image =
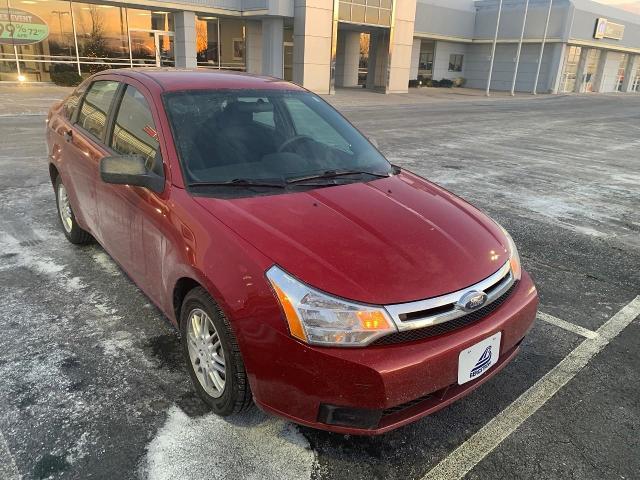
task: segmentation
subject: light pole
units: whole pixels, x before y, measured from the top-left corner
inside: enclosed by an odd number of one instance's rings
[[[498,37],[503,3],[503,0],[500,0],[499,5],[497,19],[495,34],[493,43],[491,56],[490,63],[489,73],[487,81],[486,96],[490,96],[490,89],[492,77],[495,56]]]
[[[526,0],[523,22],[520,39],[517,50],[515,67],[514,72],[511,91],[511,96],[515,96],[515,91],[516,83],[521,54],[523,40],[525,32],[527,18],[528,14],[529,4],[529,0]]]
[[[541,63],[543,59],[544,50],[548,32],[549,25],[553,4],[553,0],[550,0],[546,21],[543,38],[542,40],[539,57],[537,69],[532,94],[535,95],[537,94],[537,86],[539,78],[541,67]]]
[[[61,39],[64,39],[65,34],[63,29],[62,20],[62,16],[66,15],[70,15],[68,11],[53,10],[51,13],[53,14],[57,14],[58,16],[59,22],[59,26]],[[69,54],[71,55],[72,54],[71,47],[67,41],[67,47],[69,50]]]

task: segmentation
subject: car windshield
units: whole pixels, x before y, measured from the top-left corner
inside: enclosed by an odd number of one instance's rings
[[[239,187],[259,186],[275,188],[284,185],[316,185],[323,182],[340,183],[352,181],[368,181],[377,177],[390,175],[393,170],[388,161],[348,122],[322,99],[308,92],[269,90],[196,90],[175,92],[164,94],[164,102],[184,172],[186,182],[191,186],[225,185]]]

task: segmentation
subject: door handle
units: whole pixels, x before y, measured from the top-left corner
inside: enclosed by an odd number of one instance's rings
[[[66,142],[71,142],[71,141],[73,137],[73,132],[72,130],[68,130],[63,133],[63,136]]]

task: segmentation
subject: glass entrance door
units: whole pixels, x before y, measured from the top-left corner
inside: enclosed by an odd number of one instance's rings
[[[133,66],[155,66],[159,67],[164,66],[175,67],[174,43],[173,32],[146,30],[130,30],[131,48],[131,60]]]

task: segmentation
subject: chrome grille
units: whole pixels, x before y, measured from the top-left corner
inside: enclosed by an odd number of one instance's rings
[[[518,282],[514,282],[509,289],[498,298],[491,303],[475,311],[454,319],[450,321],[422,328],[402,331],[390,334],[380,338],[370,345],[388,345],[416,341],[450,332],[469,325],[481,320],[499,308],[507,299],[516,287]]]

